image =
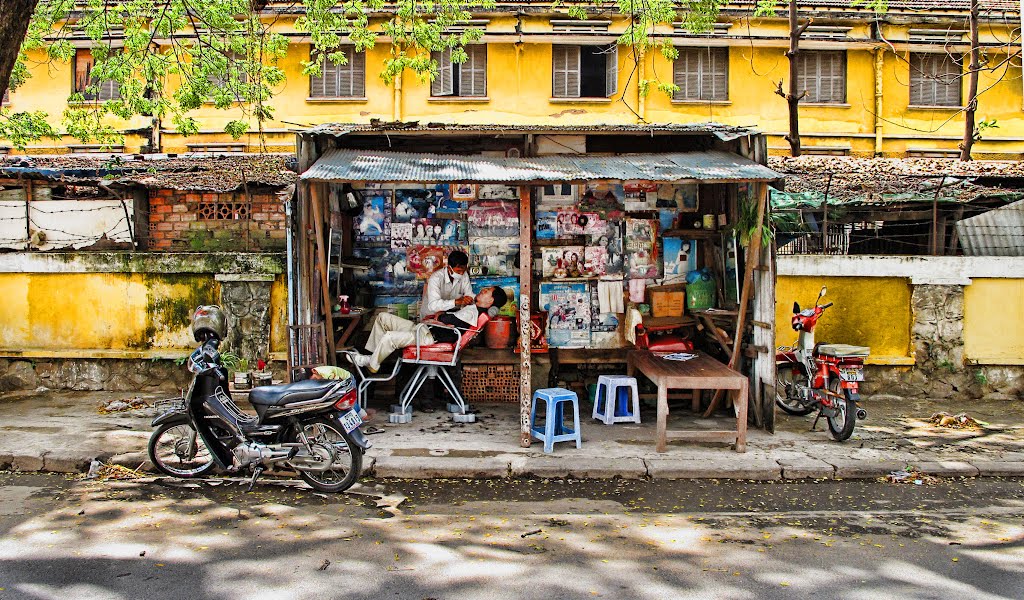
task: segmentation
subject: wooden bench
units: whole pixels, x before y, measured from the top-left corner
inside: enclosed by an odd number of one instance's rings
[[[667,448],[667,438],[695,441],[734,441],[736,452],[745,452],[747,417],[748,380],[745,376],[699,351],[695,351],[696,358],[686,361],[666,360],[646,350],[631,350],[627,356],[627,374],[633,377],[637,370],[650,379],[658,387],[657,408],[657,452],[665,452]],[[668,389],[704,390],[737,390],[733,404],[736,415],[736,430],[694,430],[667,432]]]

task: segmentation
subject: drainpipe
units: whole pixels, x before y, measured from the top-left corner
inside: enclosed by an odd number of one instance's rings
[[[883,78],[884,56],[884,48],[878,46],[875,50],[875,66],[874,70],[875,82],[875,97],[874,128],[875,134],[874,157],[881,157],[883,154],[883,122],[882,118],[883,100]]]
[[[637,74],[638,92],[637,105],[638,123],[646,123],[646,96],[642,93],[640,83],[646,79],[646,74],[645,53],[639,50]],[[634,52],[638,51],[634,47]]]
[[[399,122],[403,120],[402,101],[403,95],[402,91],[403,87],[403,71],[398,72],[394,81],[394,96],[393,117],[393,121]]]

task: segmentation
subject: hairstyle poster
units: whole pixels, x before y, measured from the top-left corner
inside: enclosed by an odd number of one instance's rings
[[[453,186],[449,184],[436,184],[433,189],[433,203],[436,207],[436,213],[452,215],[465,212],[468,207],[468,201],[453,198],[452,193]]]
[[[519,235],[519,222],[518,205],[510,202],[479,202],[469,207],[468,212],[468,233],[471,238],[480,237],[510,237]]]
[[[583,277],[585,261],[584,246],[559,246],[557,247],[546,247],[542,249],[542,276],[559,278],[574,277]]]
[[[477,188],[477,200],[519,200],[519,189],[517,185],[497,184],[479,184]]]
[[[469,272],[471,277],[486,276],[509,276],[518,275],[517,263],[519,256],[520,246],[518,237],[509,237],[507,238],[473,238],[470,244],[469,263]]]
[[[541,240],[549,240],[558,238],[558,225],[557,221],[559,213],[552,211],[538,211],[535,216],[535,231],[536,239]]]
[[[514,317],[518,315],[520,284],[518,278],[514,277],[479,277],[471,279],[472,287],[475,293],[479,292],[482,288],[497,286],[504,290],[508,298],[508,302],[500,309],[499,315]]]
[[[466,239],[463,221],[456,219],[414,219],[411,224],[412,228],[411,238],[412,244],[423,245],[439,245],[446,246],[464,244]]]
[[[608,254],[608,248],[601,246],[587,246],[584,251],[584,270],[587,276],[602,276],[607,274]]]
[[[632,278],[655,278],[659,276],[658,246],[656,238],[658,222],[653,220],[635,219],[626,219],[626,231],[625,236],[627,264],[627,277]]]
[[[446,257],[450,248],[438,246],[420,245],[413,244],[407,249],[408,269],[414,273],[417,279],[426,279],[436,271],[444,266]]]
[[[420,282],[417,281],[416,274],[409,269],[407,256],[405,250],[378,247],[364,248],[353,248],[353,255],[359,258],[365,258],[371,262],[368,271],[356,270],[354,276],[355,280],[366,283],[376,290],[381,290],[390,294],[416,294],[420,292]]]
[[[548,312],[548,341],[550,347],[573,348],[583,348],[588,346],[590,341],[590,326],[591,322],[590,295],[587,282],[571,283],[541,283],[539,300],[540,308]]]
[[[432,218],[437,209],[434,203],[434,191],[423,189],[396,189],[395,193],[394,210],[394,222],[405,223],[411,222],[415,219]]]
[[[665,283],[676,283],[685,281],[686,274],[691,271],[696,270],[696,241],[682,239],[674,237],[663,237],[663,258]]]
[[[396,249],[403,249],[408,248],[411,242],[413,234],[413,224],[409,223],[391,223],[391,248]]]
[[[355,231],[355,238],[357,242],[372,243],[390,242],[390,207],[391,192],[386,190],[372,190],[364,193],[363,200],[362,212],[354,218],[353,223]]]

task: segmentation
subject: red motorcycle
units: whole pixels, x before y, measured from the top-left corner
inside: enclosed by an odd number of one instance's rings
[[[794,348],[779,348],[777,356],[776,404],[788,414],[803,416],[818,410],[818,418],[825,417],[832,436],[836,441],[844,441],[852,435],[856,420],[867,418],[867,411],[857,405],[860,401],[859,382],[864,381],[864,359],[870,354],[870,348],[843,344],[815,344],[814,329],[820,317],[833,303],[818,305],[827,292],[823,286],[813,308],[801,310],[798,303],[794,302],[792,328],[800,333],[797,344]]]

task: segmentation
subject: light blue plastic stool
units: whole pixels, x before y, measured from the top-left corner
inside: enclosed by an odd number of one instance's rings
[[[601,375],[598,380],[593,411],[593,418],[601,421],[607,425],[620,422],[640,423],[639,396],[636,379],[628,376],[606,375]],[[630,411],[630,399],[632,406]]]
[[[532,436],[544,442],[544,453],[552,453],[554,442],[570,441],[575,440],[577,449],[583,447],[580,432],[579,402],[576,393],[562,388],[547,388],[535,391],[532,398],[530,421],[530,427]],[[545,403],[545,421],[543,429],[536,427],[537,401],[542,399]],[[573,429],[567,429],[563,423],[564,416],[563,405],[571,402],[573,411]]]

